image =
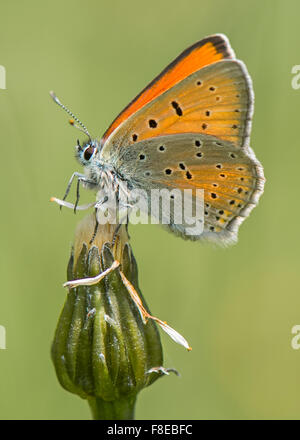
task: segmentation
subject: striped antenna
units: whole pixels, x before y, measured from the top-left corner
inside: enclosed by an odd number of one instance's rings
[[[91,137],[85,125],[69,110],[66,106],[62,104],[53,91],[50,91],[50,95],[56,104],[57,104],[71,116],[73,118],[68,122],[73,126],[74,126],[84,133],[91,139]],[[75,120],[80,126],[80,127],[75,124],[74,123]]]

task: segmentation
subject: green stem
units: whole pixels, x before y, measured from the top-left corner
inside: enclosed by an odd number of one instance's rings
[[[136,395],[132,396],[127,396],[118,400],[110,401],[106,401],[100,398],[92,398],[88,399],[92,414],[94,420],[134,420],[134,412],[136,399]]]

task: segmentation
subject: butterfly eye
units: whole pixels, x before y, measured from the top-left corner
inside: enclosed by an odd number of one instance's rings
[[[90,146],[86,148],[84,152],[84,156],[83,154],[85,160],[88,161],[89,161],[93,154],[95,149],[93,148],[95,147]]]

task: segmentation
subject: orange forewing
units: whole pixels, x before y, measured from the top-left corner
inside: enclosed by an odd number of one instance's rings
[[[125,121],[114,133],[110,141],[119,149],[123,144],[128,146],[141,141],[155,137],[169,135],[176,135],[184,133],[199,133],[214,136],[224,141],[229,141],[237,147],[243,147],[248,138],[250,125],[252,106],[252,98],[251,85],[242,63],[235,60],[224,60],[204,67],[188,76],[144,106]],[[105,149],[107,155],[111,150],[109,139]]]
[[[134,113],[183,79],[202,68],[223,59],[233,58],[234,55],[226,39],[223,35],[216,35],[204,39],[198,42],[187,49],[180,55],[135,98],[118,116],[113,122],[105,133],[102,139],[103,144],[111,133],[125,120]]]

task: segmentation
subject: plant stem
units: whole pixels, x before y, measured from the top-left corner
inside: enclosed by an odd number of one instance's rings
[[[136,399],[136,395],[131,396],[127,396],[113,401],[106,401],[98,397],[94,398],[90,398],[88,401],[91,409],[92,415],[94,420],[134,420],[134,412]]]

